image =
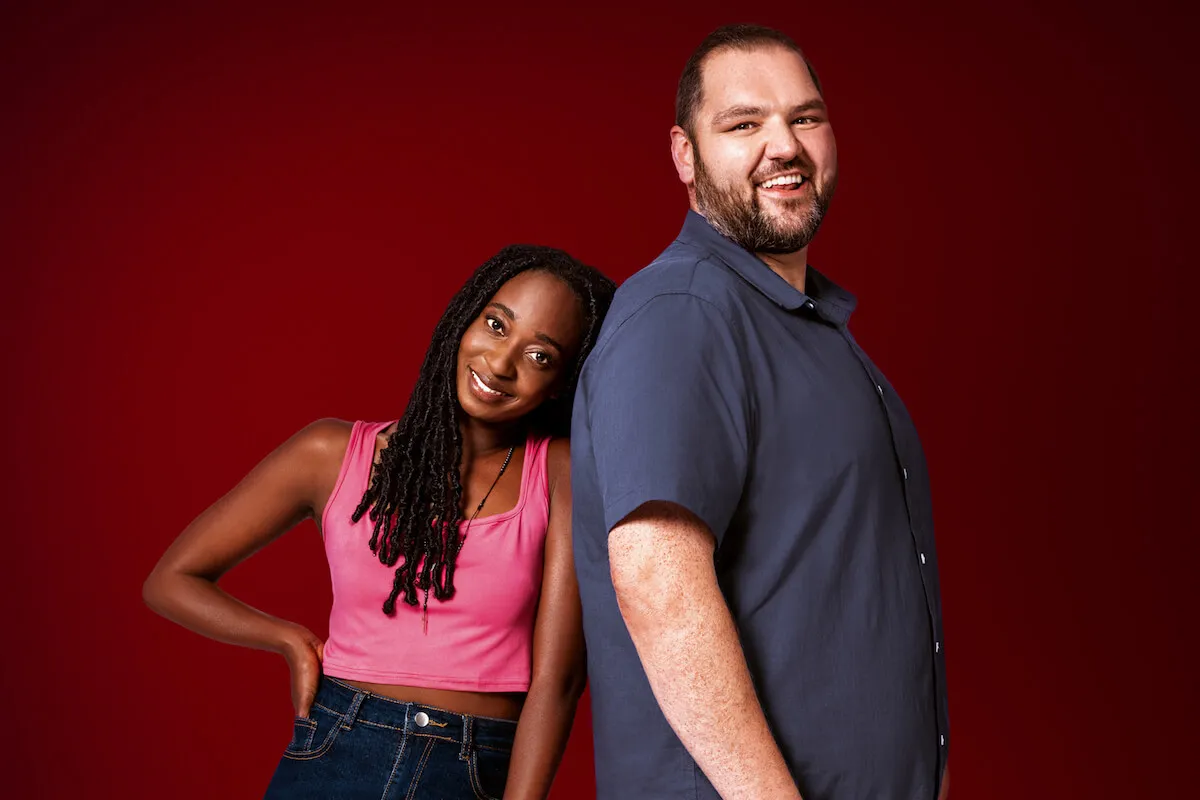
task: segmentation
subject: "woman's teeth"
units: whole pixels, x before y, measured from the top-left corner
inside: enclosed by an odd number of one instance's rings
[[[504,396],[504,393],[492,389],[485,385],[475,372],[471,369],[471,377],[476,386],[483,392],[489,396],[500,397]]]

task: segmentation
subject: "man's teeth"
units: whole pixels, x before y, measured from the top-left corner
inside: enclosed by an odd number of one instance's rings
[[[776,186],[789,185],[798,185],[804,182],[804,177],[800,175],[787,175],[771,179],[760,184],[761,188],[771,188]]]
[[[498,396],[503,396],[504,393],[494,390],[485,385],[478,375],[472,370],[471,373],[472,378],[478,388],[482,391],[490,395],[500,397]]]

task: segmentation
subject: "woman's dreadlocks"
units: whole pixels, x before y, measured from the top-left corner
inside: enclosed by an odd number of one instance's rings
[[[531,413],[526,422],[548,436],[568,436],[574,391],[581,366],[594,343],[615,291],[615,284],[599,272],[555,248],[530,245],[513,245],[505,248],[479,267],[453,298],[437,325],[406,409],[381,456],[370,485],[351,518],[356,522],[368,513],[374,526],[369,544],[382,563],[392,567],[403,557],[382,611],[393,615],[399,594],[410,606],[418,604],[418,588],[444,601],[454,595],[454,569],[461,540],[458,531],[463,490],[459,472],[462,458],[462,437],[458,422],[457,379],[457,354],[463,334],[503,284],[523,271],[536,270],[555,276],[568,285],[578,298],[584,315],[581,347],[560,394]]]

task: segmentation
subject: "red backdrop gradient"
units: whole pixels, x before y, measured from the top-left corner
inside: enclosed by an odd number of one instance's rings
[[[675,235],[686,205],[667,153],[674,84],[690,49],[717,24],[758,20],[792,32],[820,69],[839,139],[843,182],[812,259],[861,297],[855,332],[905,397],[923,433],[931,464],[943,578],[956,798],[1177,796],[1196,747],[1195,567],[1197,559],[1196,274],[1181,237],[1196,180],[1195,55],[1184,14],[1152,0],[1108,11],[1091,2],[988,2],[963,4],[639,3],[635,11],[392,6],[117,3],[6,4],[0,23],[0,333],[3,337],[4,630],[5,796],[239,798],[259,795],[291,730],[285,664],[275,656],[213,644],[157,618],[140,604],[140,582],[173,536],[275,445],[314,417],[385,418],[400,413],[439,311],[470,270],[506,242],[560,245],[621,280],[649,261]],[[246,601],[324,631],[330,587],[316,530],[307,524],[229,575],[228,586]],[[554,798],[592,796],[589,712],[583,705]]]

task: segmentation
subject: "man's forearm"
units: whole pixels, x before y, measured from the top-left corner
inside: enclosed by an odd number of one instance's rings
[[[692,540],[664,534],[663,520],[624,522],[609,535],[615,585],[621,610],[655,696],[673,730],[723,798],[799,798],[799,792],[769,729],[755,693],[735,626],[719,588],[713,568],[711,543],[696,549]],[[647,542],[657,543],[657,564],[651,567],[635,550]]]

